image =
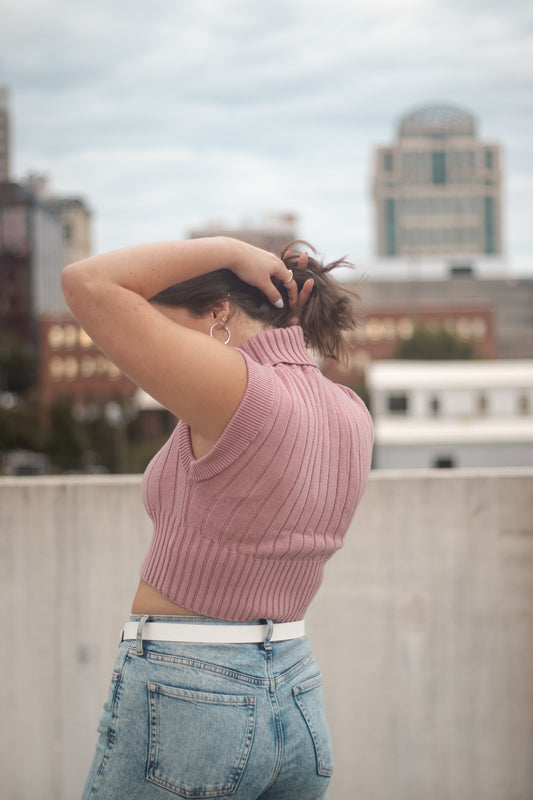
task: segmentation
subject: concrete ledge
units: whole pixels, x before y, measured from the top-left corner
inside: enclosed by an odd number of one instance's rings
[[[533,468],[374,472],[343,549],[328,565],[324,584],[308,615],[309,638],[322,665],[336,757],[336,770],[328,799],[417,800],[522,800],[533,794]],[[0,736],[0,780],[2,800],[72,800],[80,795],[96,738],[96,727],[115,657],[119,631],[128,614],[141,559],[152,532],[140,499],[140,476],[0,478],[0,598],[3,650],[0,702],[5,715]]]

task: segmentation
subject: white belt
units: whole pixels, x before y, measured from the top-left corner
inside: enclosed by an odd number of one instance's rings
[[[170,622],[146,622],[142,628],[142,640],[203,643],[257,643],[264,642],[268,631],[268,624],[253,624],[249,625],[229,624],[202,624]],[[274,623],[270,641],[280,641],[294,639],[305,636],[305,629],[304,620],[294,622],[280,623]],[[131,621],[125,624],[122,634],[122,640],[136,640],[139,625],[138,621]]]

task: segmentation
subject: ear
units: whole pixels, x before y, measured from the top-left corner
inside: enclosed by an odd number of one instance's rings
[[[223,298],[216,302],[211,308],[209,312],[215,321],[216,320],[222,318],[227,320],[231,317],[233,312],[230,302],[228,298]]]

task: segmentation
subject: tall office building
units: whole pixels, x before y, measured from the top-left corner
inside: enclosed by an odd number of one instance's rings
[[[475,119],[469,112],[452,105],[437,104],[421,107],[403,117],[399,123],[397,140],[393,145],[376,147],[374,171],[375,231],[376,255],[381,258],[498,256],[502,254],[501,191],[501,153],[499,144],[483,142],[477,136]]]
[[[0,329],[7,329],[29,343],[36,342],[36,320],[41,314],[66,308],[60,287],[60,274],[63,263],[63,228],[60,217],[27,188],[12,182],[0,182]]]
[[[9,180],[10,169],[9,160],[10,128],[9,123],[9,95],[7,87],[0,85],[0,182]]]
[[[37,190],[34,178],[23,184],[0,180],[0,329],[9,329],[28,342],[34,341],[37,334],[36,324],[40,316],[61,313],[67,311],[60,280],[62,267],[67,263],[87,257],[91,251],[91,212],[84,200],[80,198],[50,196]]]

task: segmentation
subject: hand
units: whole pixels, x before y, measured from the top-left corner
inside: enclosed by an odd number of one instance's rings
[[[287,291],[290,309],[297,308],[299,297],[296,281],[292,280],[292,272],[288,269],[283,260],[272,253],[234,239],[237,251],[236,257],[231,261],[231,270],[240,278],[247,283],[256,287],[262,291],[272,304],[279,308],[283,308],[284,302],[280,293],[272,281],[272,277],[283,283]]]
[[[298,324],[300,313],[310,296],[314,287],[314,280],[311,278],[305,281],[299,293],[298,292],[295,299],[290,300],[290,308],[294,313],[290,320],[290,324],[294,325]],[[298,258],[296,269],[306,271],[308,262],[308,252],[301,252]],[[284,253],[284,258],[289,258],[293,256],[293,251],[289,250]]]

